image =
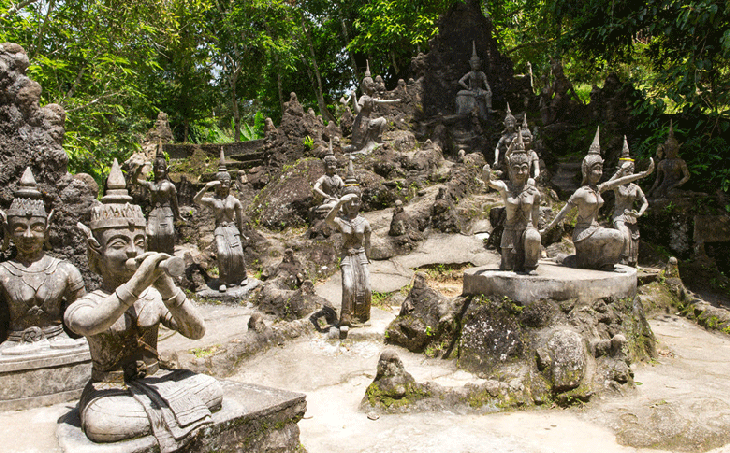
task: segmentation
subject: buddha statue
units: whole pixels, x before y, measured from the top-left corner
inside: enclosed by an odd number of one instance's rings
[[[594,140],[582,162],[583,185],[575,191],[566,204],[547,227],[540,231],[541,236],[546,231],[551,229],[557,224],[573,209],[578,209],[577,221],[573,233],[573,242],[576,248],[575,263],[570,263],[579,268],[584,268],[606,270],[614,270],[614,266],[618,263],[625,249],[626,238],[623,232],[615,228],[609,228],[601,227],[598,222],[598,212],[603,203],[601,195],[604,191],[633,182],[644,177],[654,170],[654,161],[650,160],[650,166],[646,171],[621,177],[600,183],[603,172],[603,160],[600,155],[599,130],[597,130]]]
[[[465,114],[470,112],[477,106],[480,117],[486,119],[492,108],[492,93],[486,75],[481,69],[481,60],[477,54],[475,42],[472,40],[472,55],[469,61],[471,70],[464,75],[458,82],[464,89],[459,91],[456,98],[457,110],[457,114]]]
[[[202,428],[212,423],[211,412],[220,409],[222,398],[221,386],[214,378],[186,370],[163,369],[160,364],[157,343],[160,324],[192,339],[202,338],[205,331],[204,321],[193,303],[166,272],[166,263],[179,258],[156,252],[146,252],[146,221],[139,206],[131,204],[122,173],[116,159],[108,177],[106,195],[91,209],[89,226],[78,224],[88,240],[89,268],[102,276],[101,288],[78,299],[67,309],[64,320],[72,331],[87,338],[92,360],[91,378],[83,392],[79,404],[81,426],[88,438],[95,442],[112,442],[152,435],[157,439],[161,452],[178,451]]]
[[[176,237],[175,226],[175,221],[180,219],[178,207],[176,186],[168,179],[168,166],[160,144],[158,148],[153,164],[154,182],[147,182],[141,172],[143,167],[139,167],[133,180],[137,184],[148,189],[152,204],[152,209],[149,213],[146,228],[148,250],[173,255]]]
[[[248,281],[242,239],[249,240],[242,232],[243,228],[243,208],[241,202],[231,192],[231,175],[226,171],[224,151],[221,147],[219,168],[215,180],[207,183],[194,197],[194,203],[210,208],[214,212],[215,220],[215,228],[214,233],[219,273],[219,292],[225,292],[228,288],[246,285]],[[215,188],[214,196],[206,196],[207,191],[211,188]]]
[[[689,195],[699,195],[692,192],[685,191],[679,188],[689,181],[690,177],[686,162],[679,155],[679,149],[681,145],[674,136],[672,124],[670,124],[669,134],[667,139],[663,145],[659,145],[657,149],[658,156],[664,155],[664,158],[658,162],[656,179],[648,193],[649,198],[671,198]]]
[[[505,217],[500,247],[501,251],[501,258],[500,269],[517,271],[535,275],[541,248],[541,236],[537,229],[540,213],[541,194],[534,184],[529,182],[531,158],[526,149],[520,133],[512,143],[506,158],[509,172],[509,181],[507,182],[492,178],[492,172],[488,165],[484,167],[483,172],[484,178],[490,187],[497,189],[502,197],[505,204]]]
[[[327,154],[323,157],[323,161],[325,169],[325,174],[320,177],[315,183],[313,187],[314,194],[322,198],[322,204],[316,208],[316,212],[329,212],[335,205],[344,186],[344,182],[336,172],[337,166],[337,161],[332,148],[332,141],[330,141]]]
[[[637,267],[640,233],[637,219],[648,209],[649,204],[642,190],[637,184],[631,183],[613,187],[614,197],[614,206],[613,219],[614,227],[623,233],[626,239],[624,250],[621,256],[621,264],[625,264],[633,267]],[[622,153],[619,159],[619,167],[610,180],[614,180],[625,176],[634,175],[634,160],[630,157],[627,138],[624,136]],[[634,208],[637,201],[642,205],[637,212]]]
[[[334,229],[342,234],[343,249],[340,264],[342,280],[342,295],[341,312],[339,324],[340,328],[348,327],[354,323],[362,324],[369,320],[372,296],[368,266],[369,262],[371,228],[368,221],[359,213],[361,202],[361,190],[354,173],[352,161],[350,161],[342,196],[325,218],[325,222]],[[338,215],[342,207],[342,216]]]
[[[68,262],[46,254],[44,250],[53,213],[47,215],[42,197],[30,168],[26,168],[22,176],[9,210],[5,213],[0,212],[4,229],[3,251],[7,249],[11,240],[15,243],[16,253],[15,257],[0,264],[0,307],[8,320],[8,332],[4,331],[4,325],[0,325],[0,354],[26,354],[49,349],[69,348],[78,345],[64,331],[62,323],[63,313],[67,306],[86,293],[83,279],[78,269]]]

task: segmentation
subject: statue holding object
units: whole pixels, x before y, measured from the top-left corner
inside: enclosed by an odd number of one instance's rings
[[[225,292],[228,288],[246,285],[248,281],[242,239],[249,240],[243,233],[243,208],[241,202],[231,192],[232,177],[226,170],[224,151],[221,147],[219,168],[215,181],[208,182],[194,197],[194,203],[209,207],[215,214],[215,228],[214,233],[219,272],[219,292]],[[211,188],[215,188],[215,194],[211,196],[206,196],[207,191]]]
[[[469,61],[471,70],[464,75],[458,82],[464,89],[458,92],[456,98],[457,110],[457,114],[468,114],[477,106],[481,118],[486,119],[492,108],[492,92],[488,82],[486,74],[481,70],[481,60],[477,54],[475,42],[472,40],[472,56]]]
[[[575,192],[550,224],[540,231],[541,236],[546,231],[551,229],[565,217],[574,208],[578,210],[577,222],[573,232],[573,242],[576,248],[575,267],[592,269],[613,270],[614,265],[618,263],[624,251],[626,238],[623,232],[617,229],[601,227],[598,223],[598,212],[603,203],[601,193],[618,186],[628,184],[644,177],[652,172],[654,168],[653,158],[647,171],[610,180],[599,184],[603,170],[603,160],[600,155],[599,130],[597,130],[594,140],[582,162],[583,184]]]
[[[101,202],[92,208],[89,227],[79,224],[88,239],[89,267],[102,276],[102,288],[80,298],[69,307],[63,319],[72,331],[87,338],[93,363],[91,378],[82,395],[79,404],[81,426],[89,439],[96,442],[112,442],[152,435],[157,439],[162,452],[178,451],[202,428],[212,423],[211,412],[220,409],[222,398],[221,386],[214,378],[185,370],[161,369],[157,345],[160,324],[192,339],[202,338],[205,330],[203,318],[165,269],[175,268],[169,264],[179,258],[156,252],[146,252],[146,221],[139,206],[131,204],[122,173],[116,159],[107,180],[107,191]]]

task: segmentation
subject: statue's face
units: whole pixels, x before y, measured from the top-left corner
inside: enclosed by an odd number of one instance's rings
[[[334,175],[336,171],[336,167],[337,163],[336,160],[332,159],[326,159],[325,162],[325,171],[328,176],[332,176]]]
[[[220,180],[220,185],[217,186],[217,194],[221,197],[226,197],[229,195],[230,191],[231,184],[231,180],[226,178],[224,178]]]
[[[9,223],[9,230],[19,254],[26,255],[32,255],[41,252],[43,249],[46,233],[46,218],[41,216],[13,216],[8,219]]]
[[[600,180],[602,176],[602,163],[598,162],[591,165],[589,169],[588,182],[593,185],[597,184]]]
[[[620,176],[626,176],[631,175],[634,173],[635,165],[634,167],[634,162],[629,161],[625,161],[621,164],[620,171]]]
[[[134,273],[134,269],[129,269],[124,265],[128,259],[133,258],[140,255],[146,251],[146,238],[145,229],[141,227],[134,227],[130,228],[109,228],[102,230],[101,237],[97,237],[101,245],[100,266],[103,278],[123,276],[125,281],[129,279]]]
[[[479,71],[481,66],[481,60],[477,59],[470,59],[469,63],[472,71]]]
[[[509,172],[511,181],[516,184],[525,184],[529,176],[529,163],[525,162],[519,162],[510,165]]]
[[[166,165],[159,163],[161,164],[155,164],[153,168],[153,171],[155,179],[157,180],[161,179],[165,177],[167,173],[167,169]]]
[[[343,211],[349,216],[355,216],[359,212],[361,205],[361,200],[359,196],[356,198],[354,198],[346,202],[343,207]]]
[[[504,124],[505,128],[511,131],[515,129],[516,124],[516,120],[512,117],[507,117],[506,119],[505,117]]]

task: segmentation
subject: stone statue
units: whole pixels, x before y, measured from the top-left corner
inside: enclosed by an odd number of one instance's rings
[[[230,193],[231,185],[231,177],[226,169],[223,148],[221,148],[220,155],[219,171],[216,175],[217,180],[209,182],[194,196],[194,202],[208,207],[214,211],[216,226],[214,232],[219,272],[219,292],[225,292],[228,287],[244,286],[248,281],[242,239],[249,240],[242,232],[243,228],[243,209],[240,201]],[[215,196],[205,196],[210,187],[215,187]]]
[[[615,197],[613,217],[614,227],[622,232],[627,239],[624,248],[620,262],[636,268],[638,259],[640,233],[637,219],[645,212],[649,205],[642,190],[637,184],[630,183],[625,185],[615,186],[613,189]],[[634,174],[634,160],[630,157],[627,139],[625,135],[622,154],[619,160],[619,168],[609,181]],[[637,211],[633,207],[637,201],[641,203],[641,208]]]
[[[205,329],[203,319],[193,304],[165,271],[165,264],[178,258],[155,252],[145,252],[146,238],[146,222],[140,207],[131,204],[122,172],[115,160],[107,181],[107,191],[101,202],[92,207],[89,227],[79,224],[88,239],[89,268],[103,276],[101,288],[77,300],[65,312],[65,322],[73,332],[87,337],[93,364],[91,378],[82,395],[79,404],[81,426],[89,439],[96,442],[111,442],[152,435],[158,440],[162,452],[178,451],[201,428],[212,423],[211,412],[220,409],[222,398],[221,386],[214,378],[185,370],[161,369],[157,348],[158,330],[161,324],[191,339],[203,338]]]
[[[323,198],[322,204],[316,208],[316,212],[328,212],[333,208],[337,201],[344,186],[344,182],[336,172],[337,161],[332,148],[332,140],[330,140],[328,152],[323,159],[325,170],[325,174],[316,181],[313,187],[313,192],[317,195]]]
[[[541,236],[537,229],[540,213],[541,194],[534,184],[529,183],[530,177],[529,171],[531,162],[529,155],[526,151],[522,136],[518,134],[516,140],[511,143],[507,161],[509,172],[509,182],[492,179],[490,167],[486,164],[483,170],[485,179],[490,186],[498,190],[504,200],[506,215],[503,228],[501,243],[501,270],[514,270],[535,275],[541,248]]]
[[[64,331],[62,323],[63,313],[67,306],[86,293],[83,280],[78,269],[69,262],[47,255],[44,250],[53,213],[46,215],[43,199],[30,168],[26,168],[21,178],[19,186],[9,210],[5,213],[0,212],[0,217],[4,226],[4,238],[2,249],[6,250],[12,238],[18,253],[15,257],[0,264],[0,308],[9,315],[9,329],[6,335],[0,331],[0,354],[19,354],[30,353],[50,348],[55,349],[75,346],[77,342],[71,339]]]
[[[340,264],[342,279],[342,300],[339,327],[348,327],[353,323],[364,323],[370,319],[371,295],[370,279],[368,265],[369,261],[371,228],[368,221],[361,215],[359,215],[361,190],[354,173],[351,160],[342,196],[325,218],[326,223],[341,233],[343,242],[343,250]],[[337,217],[341,207],[344,215]]]
[[[481,69],[481,61],[476,52],[475,42],[473,41],[473,51],[469,63],[471,70],[462,77],[458,83],[465,88],[457,93],[456,101],[458,114],[463,114],[471,112],[476,107],[478,108],[480,117],[485,118],[485,120],[492,108],[492,93],[486,75]]]
[[[181,219],[178,208],[177,193],[175,185],[170,181],[167,174],[168,167],[160,145],[153,163],[154,182],[147,182],[141,172],[142,167],[138,167],[136,174],[133,181],[141,186],[146,187],[149,192],[153,207],[148,216],[146,231],[147,237],[147,250],[173,255],[176,237],[174,221]]]
[[[669,136],[664,144],[658,146],[657,151],[658,157],[664,154],[664,159],[660,160],[657,166],[657,173],[655,181],[648,193],[649,198],[671,198],[691,194],[678,188],[689,181],[690,175],[685,161],[678,154],[681,144],[675,139],[672,125],[670,124]]]
[[[509,103],[507,103],[506,115],[504,121],[505,130],[504,129],[495,149],[495,153],[494,168],[503,171],[504,165],[504,159],[509,146],[518,134],[516,119],[512,114],[510,108]]]
[[[352,125],[352,132],[351,145],[345,148],[345,152],[362,152],[367,153],[375,149],[382,141],[382,134],[387,124],[385,117],[372,118],[374,109],[377,104],[391,104],[400,102],[400,99],[390,100],[381,100],[376,97],[376,85],[371,76],[369,68],[369,63],[367,63],[367,67],[363,81],[361,86],[363,93],[362,97],[358,100],[354,89],[351,93],[351,98],[353,102],[353,108],[356,115],[355,119]]]
[[[613,228],[606,228],[599,226],[597,219],[599,210],[603,203],[601,193],[618,186],[627,184],[642,178],[652,172],[654,168],[654,163],[652,159],[649,168],[643,172],[618,178],[599,184],[603,169],[603,160],[600,155],[599,130],[597,130],[594,140],[582,162],[583,184],[573,195],[551,223],[541,233],[551,229],[567,215],[572,209],[577,208],[578,212],[577,222],[573,232],[573,240],[576,250],[575,261],[575,267],[608,270],[613,270],[624,251],[626,238],[621,230]]]
[[[524,143],[524,149],[528,156],[529,164],[529,183],[534,185],[540,174],[539,157],[536,152],[532,149],[533,135],[528,126],[526,114],[525,114],[522,125],[520,129],[520,133],[518,135]],[[510,157],[512,150],[509,146],[505,155],[508,159]],[[512,141],[514,144],[514,139]]]

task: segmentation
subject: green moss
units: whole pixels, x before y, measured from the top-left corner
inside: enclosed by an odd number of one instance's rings
[[[415,383],[407,384],[405,394],[401,397],[395,397],[381,389],[377,382],[372,382],[366,390],[366,397],[371,407],[379,406],[384,409],[395,409],[405,407],[418,400],[431,396],[430,392],[425,391],[422,387]]]

